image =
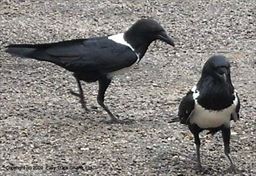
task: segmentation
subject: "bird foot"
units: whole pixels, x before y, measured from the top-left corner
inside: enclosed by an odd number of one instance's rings
[[[112,118],[109,120],[103,120],[101,121],[107,124],[131,124],[135,121],[131,119],[127,119],[121,120],[117,118]]]
[[[238,172],[238,171],[234,165],[231,165],[227,170],[226,168],[225,173],[230,173],[237,174]]]
[[[204,170],[201,164],[197,164],[195,167],[195,171],[196,170],[199,172],[203,172]]]
[[[71,90],[69,90],[71,94],[77,97],[80,97],[80,94],[77,93],[70,89]]]
[[[87,107],[85,103],[81,102],[82,107],[85,111],[87,113],[91,111],[87,108]]]
[[[81,99],[81,95],[77,93],[70,89],[71,90],[69,90],[71,94],[75,96],[80,98],[80,102],[82,107],[85,111],[85,112],[89,112],[90,110],[87,108],[86,103],[84,100],[85,99]]]

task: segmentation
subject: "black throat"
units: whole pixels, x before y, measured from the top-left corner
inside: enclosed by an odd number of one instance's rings
[[[124,38],[132,47],[139,56],[139,59],[141,59],[145,54],[148,48],[152,41],[152,40],[147,38],[133,30],[128,30],[128,31],[124,33]]]
[[[230,77],[226,82],[217,80],[209,76],[207,76],[200,79],[197,85],[198,91],[199,89],[200,94],[197,100],[200,105],[206,109],[211,110],[221,110],[226,108],[233,104],[233,100],[235,99],[234,94],[234,88],[231,82]]]

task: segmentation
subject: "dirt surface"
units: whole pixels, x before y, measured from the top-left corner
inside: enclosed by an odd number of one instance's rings
[[[168,122],[177,115],[177,107],[182,96],[196,83],[200,76],[200,72],[205,61],[213,54],[220,53],[230,58],[232,69],[232,80],[241,98],[241,120],[232,124],[231,154],[241,175],[256,175],[256,67],[256,0],[216,0],[204,1],[198,0],[172,1],[164,0],[144,1],[136,0],[126,1],[74,0],[70,1],[54,0],[49,1],[37,0],[0,0],[0,164],[0,175],[141,175],[223,175],[229,164],[223,153],[223,145],[220,133],[213,137],[202,133],[202,161],[205,171],[198,174],[194,169],[196,163],[195,156],[195,148],[192,137],[186,126]],[[153,43],[139,65],[125,74],[116,78],[109,88],[106,95],[106,102],[114,113],[118,115],[121,119],[128,118],[136,120],[133,124],[123,125],[118,124],[110,125],[100,122],[108,116],[96,103],[97,83],[83,84],[86,96],[91,112],[86,114],[81,107],[77,98],[69,93],[69,89],[77,90],[76,82],[71,73],[59,67],[49,63],[13,57],[3,52],[3,47],[10,43],[40,43],[113,34],[123,32],[137,20],[144,17],[152,17],[161,23],[169,34],[175,38],[176,49],[160,42]]]

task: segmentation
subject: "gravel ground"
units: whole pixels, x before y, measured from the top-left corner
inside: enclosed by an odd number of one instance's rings
[[[231,61],[233,82],[241,98],[241,120],[232,126],[231,150],[234,161],[241,175],[256,175],[256,135],[256,88],[256,0],[196,0],[192,1],[188,0],[157,0],[147,1],[133,0],[129,1],[115,0],[102,1],[98,0],[74,0],[70,1],[50,0],[0,0],[0,6],[0,149],[0,175],[136,175],[220,175],[224,174],[229,165],[224,155],[222,139],[219,133],[212,137],[202,133],[202,162],[206,170],[202,173],[197,173],[194,169],[195,163],[195,148],[192,137],[186,126],[178,124],[168,123],[177,113],[177,107],[180,99],[193,84],[198,80],[202,66],[209,57],[216,53],[225,54]],[[69,94],[69,89],[77,90],[75,80],[69,72],[50,63],[40,62],[32,60],[22,60],[8,55],[1,50],[8,43],[36,43],[51,42],[76,38],[84,38],[118,33],[125,30],[137,20],[144,17],[152,17],[161,23],[168,32],[176,40],[176,50],[160,42],[153,43],[139,65],[128,73],[116,78],[108,90],[106,96],[106,102],[119,117],[134,119],[135,123],[127,125],[108,125],[101,122],[107,115],[97,104],[96,100],[97,90],[97,84],[83,84],[89,106],[95,110],[86,114],[81,108],[77,98]]]

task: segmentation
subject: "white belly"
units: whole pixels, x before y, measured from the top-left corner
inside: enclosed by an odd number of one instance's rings
[[[220,111],[210,111],[206,109],[205,109],[197,103],[196,102],[194,112],[190,120],[191,123],[195,123],[196,124],[201,128],[214,128],[219,127],[222,125],[224,125],[229,126],[230,124],[231,113],[235,111],[235,105],[233,104],[229,107]]]
[[[116,71],[108,73],[108,77],[111,78],[115,76],[121,75],[127,72],[134,67],[135,67],[136,63],[135,63],[129,67],[126,67]]]

